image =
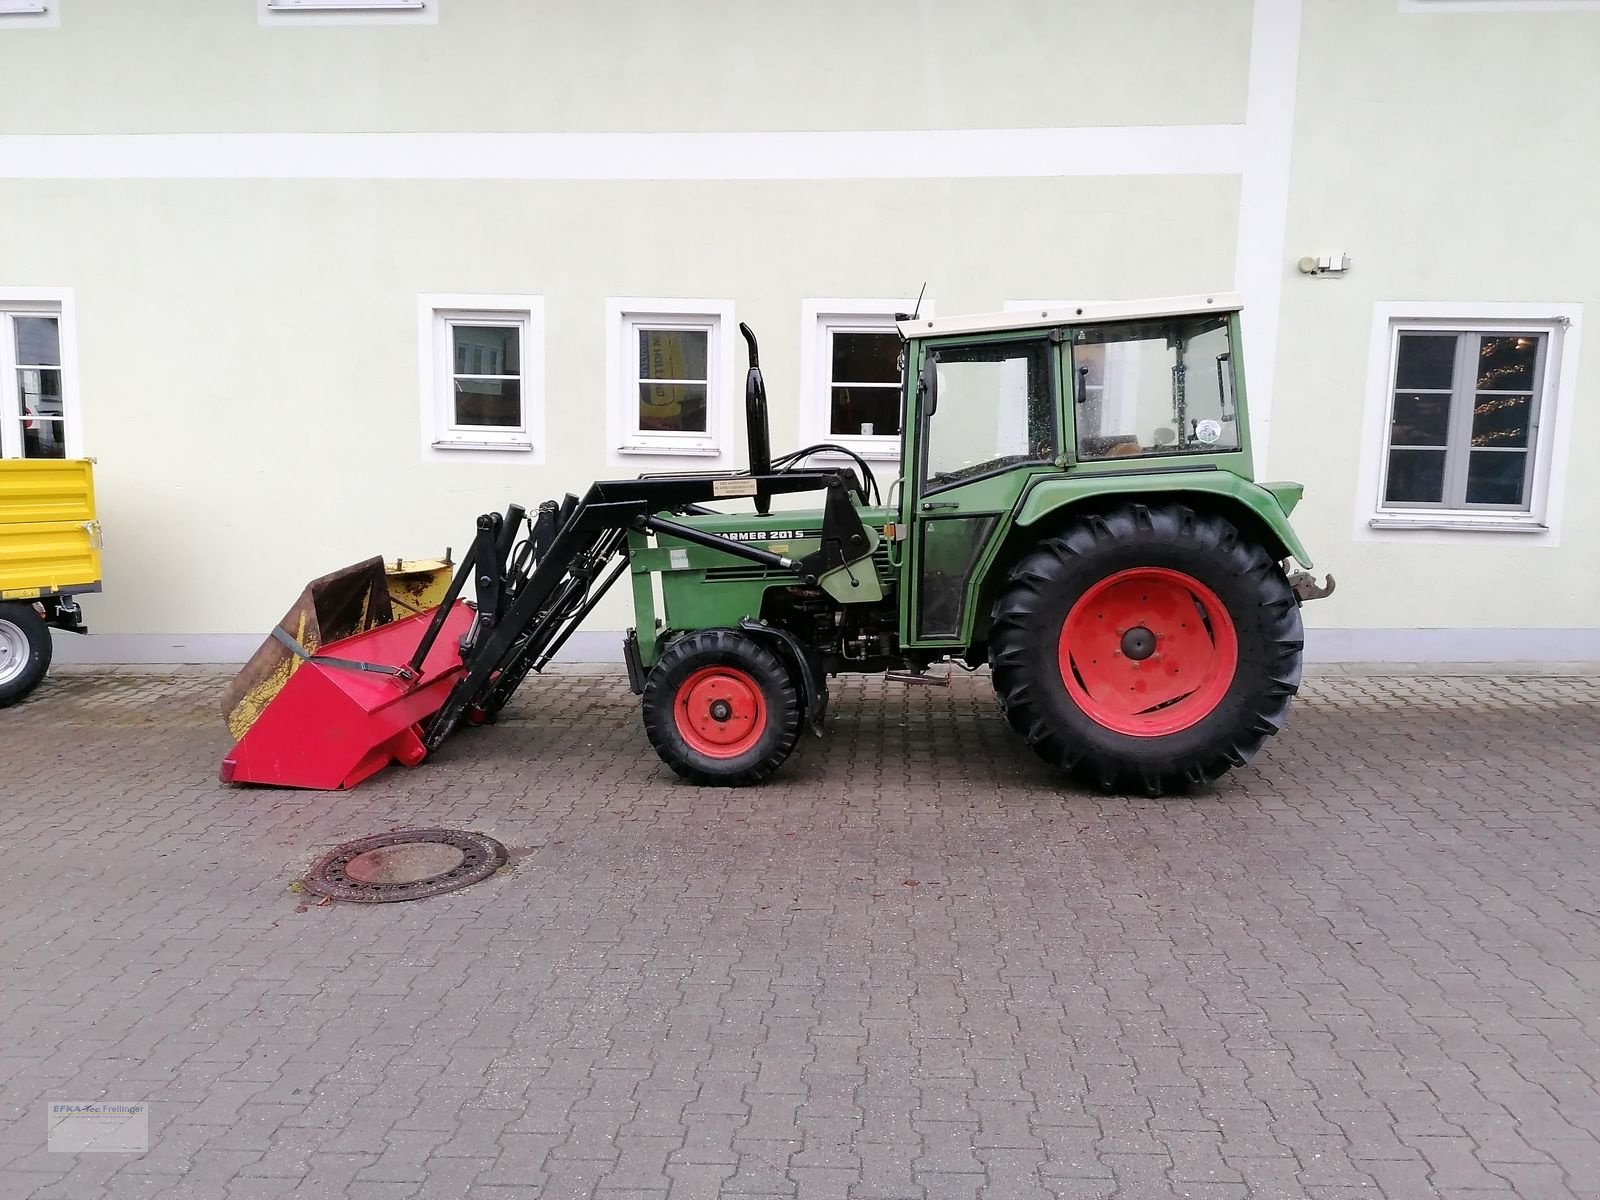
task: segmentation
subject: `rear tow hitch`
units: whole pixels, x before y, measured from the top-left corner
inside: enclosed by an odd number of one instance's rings
[[[1287,580],[1301,603],[1330,596],[1336,590],[1336,580],[1331,574],[1325,575],[1325,583],[1319,586],[1314,575],[1309,571],[1297,570],[1287,575]]]

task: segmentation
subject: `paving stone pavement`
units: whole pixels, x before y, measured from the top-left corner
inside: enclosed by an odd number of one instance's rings
[[[227,741],[215,711],[218,677],[63,673],[0,721],[0,1200],[520,1197],[1127,1198],[1600,1198],[1600,902],[1595,886],[1600,850],[1600,675],[1313,676],[1285,734],[1209,794],[1155,801],[1086,794],[1060,783],[1013,738],[980,677],[938,690],[839,680],[830,739],[812,742],[765,788],[729,791],[679,784],[647,748],[634,702],[617,676],[567,672],[530,683],[501,726],[462,733],[431,763],[340,796],[223,787],[214,776]],[[287,885],[332,842],[396,827],[439,824],[485,831],[513,848],[513,869],[463,892],[414,904],[310,906]],[[149,1101],[152,1145],[143,1155],[47,1153],[45,1101]]]

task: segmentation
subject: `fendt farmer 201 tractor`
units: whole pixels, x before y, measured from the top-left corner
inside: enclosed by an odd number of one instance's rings
[[[988,665],[1005,716],[1041,756],[1093,787],[1153,794],[1217,779],[1281,728],[1301,675],[1301,602],[1329,591],[1288,561],[1311,565],[1287,518],[1303,492],[1297,483],[1253,483],[1236,297],[1218,295],[1139,303],[1102,303],[964,318],[903,320],[902,477],[883,496],[867,462],[846,447],[820,444],[773,459],[755,337],[746,326],[749,471],[652,475],[593,484],[585,495],[479,517],[473,544],[451,579],[445,564],[433,580],[376,558],[316,580],[229,689],[223,707],[238,742],[222,764],[223,780],[316,788],[352,787],[394,760],[414,766],[464,724],[491,724],[529,673],[543,669],[619,576],[630,574],[636,615],[623,651],[650,743],[677,774],[704,786],[754,785],[780,768],[808,727],[820,731],[832,674],[881,671],[915,682],[936,662]],[[821,508],[773,510],[773,498],[822,493]]]

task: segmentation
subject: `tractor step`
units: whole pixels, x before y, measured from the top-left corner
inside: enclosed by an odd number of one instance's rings
[[[949,674],[941,675],[931,675],[921,671],[890,671],[885,674],[885,678],[891,682],[912,685],[942,687],[950,687],[950,678]]]

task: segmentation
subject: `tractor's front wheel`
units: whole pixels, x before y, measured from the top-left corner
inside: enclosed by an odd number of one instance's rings
[[[1231,767],[1243,765],[1282,724],[1300,679],[1303,632],[1297,600],[1276,561],[1224,519],[1176,505],[1134,505],[1077,521],[1059,536],[1045,540],[1018,563],[994,609],[989,651],[994,685],[1010,722],[1042,757],[1096,788],[1153,794],[1214,780]]]
[[[796,746],[804,717],[800,697],[787,667],[776,655],[747,635],[732,629],[710,629],[688,634],[672,642],[648,675],[642,696],[645,731],[658,754],[679,776],[704,786],[742,786],[761,782],[780,767]]]

